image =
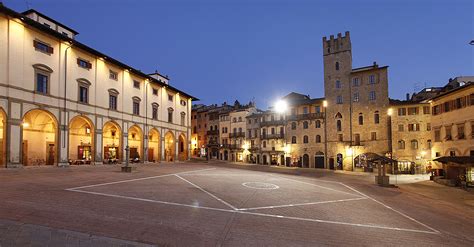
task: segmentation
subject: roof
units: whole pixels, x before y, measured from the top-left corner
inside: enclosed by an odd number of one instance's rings
[[[367,71],[380,69],[384,69],[389,67],[390,66],[385,66],[379,67],[379,65],[377,65],[374,61],[374,64],[372,65],[363,67],[355,68],[352,69],[351,73],[355,73]]]
[[[391,163],[396,162],[398,161],[393,159],[374,153],[370,153],[364,153],[359,155],[354,158],[354,162],[357,163],[359,163],[360,156],[363,155],[365,156],[364,159],[370,162],[380,161],[383,163]]]
[[[442,93],[441,93],[436,96],[431,99],[433,100],[437,99],[439,98],[450,94],[467,88],[472,87],[474,86],[474,84],[473,82],[469,82],[464,85],[456,88],[452,90]]]
[[[78,34],[78,32],[71,28],[65,25],[60,22],[49,17],[34,9],[30,9],[21,13],[26,16],[27,15],[31,13],[34,13],[42,17],[43,18],[55,23],[70,31],[76,35]]]
[[[29,18],[24,15],[6,7],[0,1],[0,13],[3,13],[14,18],[17,18],[27,25],[52,36],[60,40],[68,42],[73,46],[90,53],[98,57],[102,58],[107,62],[123,68],[136,75],[145,78],[154,83],[171,90],[181,94],[195,101],[199,99],[184,92],[159,80],[154,78],[147,74],[142,72],[141,71],[121,62],[82,43],[58,32],[35,21]],[[160,75],[160,76],[169,80],[167,76]]]
[[[392,105],[408,105],[425,104],[430,104],[427,101],[423,100],[403,100],[393,99],[389,98],[389,104]]]
[[[444,156],[440,157],[433,160],[436,161],[443,163],[454,163],[456,164],[465,165],[469,164],[474,165],[474,156]]]
[[[293,106],[301,105],[305,105],[317,103],[324,100],[324,98],[310,98],[310,96],[308,95],[304,95],[299,93],[293,92],[292,92],[287,95],[281,98],[286,101],[288,105]]]

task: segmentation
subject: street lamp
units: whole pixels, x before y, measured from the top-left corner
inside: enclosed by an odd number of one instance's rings
[[[328,164],[327,151],[328,153],[327,138],[327,108],[328,104],[327,100],[325,100],[323,101],[324,119],[324,134],[325,138],[324,142],[325,146],[325,150],[324,154],[325,162],[324,160],[326,168],[329,168]]]
[[[288,107],[287,102],[283,101],[284,100],[280,100],[276,102],[274,106],[276,112],[280,114],[281,114],[286,112]]]

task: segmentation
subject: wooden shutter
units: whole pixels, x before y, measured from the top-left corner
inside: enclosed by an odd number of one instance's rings
[[[50,46],[48,46],[48,53],[53,54],[54,52],[54,48]]]
[[[38,42],[35,40],[33,40],[33,45],[36,49],[38,45]]]

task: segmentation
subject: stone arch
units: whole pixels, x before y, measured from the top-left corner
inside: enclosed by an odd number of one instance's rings
[[[0,107],[0,167],[6,167],[6,113],[2,107]]]
[[[69,122],[69,134],[68,142],[69,140],[68,157],[69,161],[73,164],[77,164],[88,163],[93,162],[95,155],[95,129],[92,121],[86,116],[79,115],[72,118]]]
[[[180,161],[184,161],[188,159],[188,151],[186,135],[183,133],[179,135],[178,142],[178,158]]]
[[[41,70],[45,71],[49,73],[53,73],[53,70],[48,66],[44,64],[41,64],[37,63],[37,64],[32,65],[34,69]]]
[[[157,162],[161,160],[161,138],[160,133],[156,128],[152,128],[149,130],[148,137],[148,147],[147,160],[150,162]]]
[[[451,147],[453,148],[448,148],[445,152],[445,156],[451,156],[451,151],[454,151],[455,152],[455,156],[461,156],[462,154],[462,152],[457,148]]]
[[[165,160],[168,161],[174,161],[175,159],[176,150],[175,139],[175,135],[170,131],[169,131],[165,134],[164,139],[165,137]]]
[[[46,110],[40,109],[33,109],[27,112],[26,112],[22,119],[22,157],[21,161],[24,166],[53,165],[58,164],[58,122],[54,114]]]
[[[131,126],[130,126],[128,130],[128,140],[127,138],[128,144],[127,142],[129,149],[129,159],[136,162],[145,160],[144,159],[143,152],[143,132],[141,128],[137,125],[135,124]]]
[[[105,123],[102,129],[102,133],[103,157],[104,163],[116,163],[121,161],[122,154],[121,149],[122,151],[122,131],[120,125],[112,120]]]

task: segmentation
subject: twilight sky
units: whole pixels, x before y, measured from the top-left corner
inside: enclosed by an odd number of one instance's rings
[[[79,32],[78,40],[108,55],[145,72],[158,71],[171,77],[171,84],[199,98],[206,104],[232,102],[237,99],[242,103],[255,99],[259,108],[265,109],[279,97],[293,91],[316,97],[323,97],[322,37],[348,30],[351,34],[354,68],[369,65],[374,61],[389,66],[389,93],[391,98],[404,98],[405,93],[421,89],[425,86],[439,86],[445,84],[449,78],[464,75],[474,75],[474,47],[468,44],[474,37],[474,5],[472,0],[363,0],[359,1],[339,0],[335,1],[305,0],[90,0],[2,0],[6,6],[21,12],[27,9],[27,5],[69,26]]]

